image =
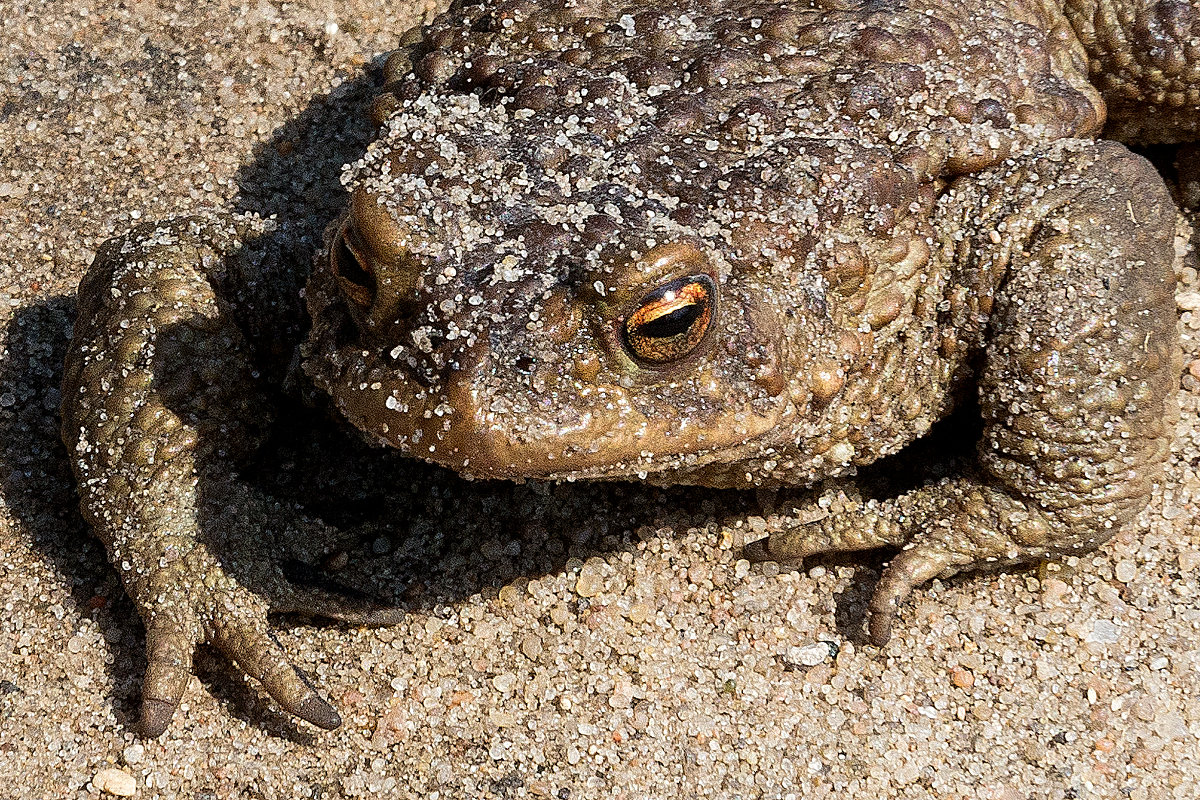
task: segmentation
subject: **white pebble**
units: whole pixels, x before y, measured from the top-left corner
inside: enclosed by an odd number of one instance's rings
[[[112,795],[122,797],[130,797],[135,795],[137,790],[135,778],[127,772],[116,768],[105,768],[96,773],[92,780],[93,786],[100,791]]]
[[[1179,308],[1186,311],[1193,311],[1200,310],[1200,292],[1187,292],[1177,296],[1176,300]]]
[[[145,747],[141,744],[132,744],[124,749],[122,756],[125,763],[129,765],[135,765],[140,763],[144,760]]]
[[[789,661],[806,666],[815,666],[822,663],[831,657],[830,647],[825,642],[817,642],[789,648],[788,655]]]
[[[1092,631],[1085,637],[1085,641],[1089,642],[1105,644],[1114,644],[1119,640],[1120,632],[1118,625],[1111,621],[1107,620],[1097,620],[1093,625]]]

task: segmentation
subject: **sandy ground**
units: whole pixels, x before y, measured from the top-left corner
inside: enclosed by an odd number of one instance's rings
[[[737,561],[739,544],[785,524],[788,496],[618,487],[476,485],[352,445],[298,417],[287,440],[272,446],[273,483],[285,503],[297,499],[353,534],[328,564],[342,567],[345,581],[400,600],[412,613],[394,629],[366,630],[293,618],[276,619],[280,640],[344,713],[344,727],[328,734],[289,720],[216,654],[202,651],[182,709],[164,738],[143,742],[136,730],[144,630],[79,514],[57,428],[61,362],[74,315],[74,290],[98,243],[136,223],[175,211],[233,204],[295,223],[298,260],[339,203],[338,169],[371,134],[359,111],[369,93],[365,69],[422,13],[359,0],[290,3],[65,3],[0,3],[0,603],[0,798],[76,798],[134,786],[139,797],[690,798],[1192,798],[1200,796],[1200,528],[1196,523],[1200,489],[1200,306],[1195,271],[1185,271],[1180,300],[1186,351],[1181,417],[1169,477],[1136,529],[1065,568],[938,581],[915,594],[891,643],[883,651],[864,644],[861,616],[883,556],[867,555],[809,563],[803,572]]]

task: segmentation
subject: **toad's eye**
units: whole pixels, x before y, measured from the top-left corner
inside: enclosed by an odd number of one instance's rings
[[[717,294],[714,282],[708,275],[701,274],[676,279],[655,289],[641,299],[633,313],[625,320],[623,334],[624,346],[637,359],[655,366],[679,360],[691,352],[703,341],[715,315]]]
[[[338,235],[332,244],[329,257],[332,270],[343,293],[353,302],[361,306],[368,307],[372,305],[377,289],[376,277],[367,260],[360,255],[353,242],[353,227],[347,224]]]

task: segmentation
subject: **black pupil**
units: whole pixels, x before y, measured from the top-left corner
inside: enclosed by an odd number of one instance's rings
[[[638,327],[637,334],[647,338],[670,338],[687,333],[701,314],[702,308],[697,302],[683,306],[643,324]]]

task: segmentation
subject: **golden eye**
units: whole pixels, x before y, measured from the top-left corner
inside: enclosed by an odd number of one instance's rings
[[[657,288],[641,299],[633,313],[625,320],[623,334],[624,346],[637,359],[652,364],[663,364],[678,360],[690,353],[703,341],[715,315],[717,293],[715,285],[710,276],[701,274],[676,279]]]
[[[361,257],[351,243],[352,225],[346,225],[338,234],[330,249],[330,265],[342,291],[348,299],[360,306],[371,306],[376,295],[377,285],[374,273],[367,261]]]

